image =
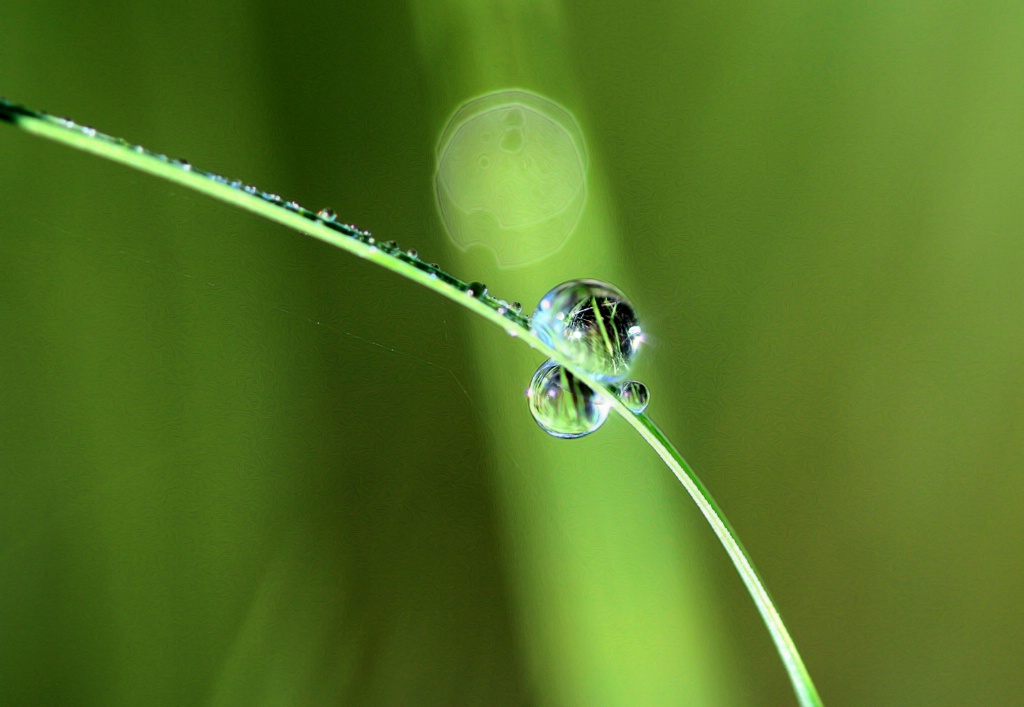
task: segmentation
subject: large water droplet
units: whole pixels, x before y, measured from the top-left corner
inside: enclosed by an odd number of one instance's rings
[[[485,284],[478,282],[470,282],[467,291],[468,295],[473,297],[482,298],[487,292],[487,287]]]
[[[567,359],[601,381],[616,382],[625,378],[644,339],[635,310],[631,304],[617,288],[596,280],[583,279],[570,281],[556,286],[543,297],[530,320],[530,328],[536,336]]]
[[[627,380],[620,385],[618,391],[619,397],[624,404],[633,412],[637,414],[644,412],[648,405],[650,400],[650,394],[646,385],[640,381],[632,380]]]
[[[540,366],[534,375],[527,393],[529,408],[537,424],[552,436],[568,439],[581,437],[597,430],[606,421],[610,409],[607,400],[573,375],[562,366],[552,361],[548,361]]]

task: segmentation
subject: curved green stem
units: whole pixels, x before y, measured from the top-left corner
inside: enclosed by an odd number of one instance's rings
[[[801,705],[814,706],[822,703],[808,672],[772,600],[745,550],[719,507],[698,477],[657,426],[647,416],[634,414],[607,388],[572,364],[561,360],[559,354],[531,333],[527,319],[500,300],[420,259],[412,252],[402,252],[392,243],[379,243],[368,233],[353,226],[337,223],[332,214],[316,213],[273,195],[195,168],[184,162],[173,160],[83,126],[0,99],[0,120],[29,132],[132,167],[176,183],[277,222],[362,257],[445,296],[498,325],[547,357],[556,360],[594,389],[604,391],[614,409],[639,432],[672,471],[703,513],[737,569],[766,624],[791,680]]]
[[[645,415],[624,414],[624,417],[644,438],[672,471],[690,495],[715,532],[735,566],[762,616],[783,661],[801,705],[822,705],[821,700],[800,655],[751,559],[721,509],[697,475],[656,424]]]

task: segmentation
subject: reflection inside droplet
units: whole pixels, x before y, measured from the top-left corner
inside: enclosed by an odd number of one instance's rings
[[[580,279],[562,283],[546,293],[539,303],[530,320],[531,331],[542,341],[601,381],[611,382],[623,380],[630,369],[644,338],[635,309],[623,293],[610,284],[590,279]]]
[[[529,409],[538,425],[552,436],[565,439],[582,437],[598,429],[607,419],[610,408],[607,400],[554,361],[547,361],[538,368],[534,375],[527,393]]]

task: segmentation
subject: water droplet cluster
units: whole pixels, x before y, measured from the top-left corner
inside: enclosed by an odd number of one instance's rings
[[[467,282],[445,272],[438,264],[424,260],[415,248],[402,249],[395,241],[378,242],[371,233],[350,224],[341,223],[333,209],[327,207],[313,212],[298,203],[239,180],[230,180],[222,176],[196,168],[186,159],[175,159],[103,133],[89,126],[83,126],[67,118],[60,118],[24,107],[0,97],[0,121],[15,123],[24,120],[40,121],[95,141],[117,147],[130,157],[120,160],[138,165],[140,158],[162,162],[162,168],[187,173],[189,180],[204,179],[230,189],[238,191],[299,216],[311,222],[362,243],[367,247],[357,251],[361,256],[379,259],[382,254],[408,265],[487,307],[508,321],[507,332],[512,336],[516,336],[517,327],[527,328],[528,320],[522,313],[520,304],[499,299],[490,294],[484,284],[479,282]]]
[[[646,408],[651,395],[642,382],[625,379],[644,340],[638,317],[632,304],[616,287],[597,280],[581,279],[562,283],[544,295],[530,319],[531,332],[566,360],[599,381],[609,385],[608,390],[595,391],[554,361],[545,362],[534,375],[527,395],[531,412],[540,427],[556,438],[579,438],[598,429],[607,417],[610,407],[606,396],[615,394],[632,411],[639,414]]]

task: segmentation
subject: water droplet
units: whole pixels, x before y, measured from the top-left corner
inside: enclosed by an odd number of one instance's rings
[[[332,209],[328,208],[323,208],[318,212],[318,216],[323,220],[329,222],[335,221],[336,217],[336,213]]]
[[[633,412],[637,414],[644,412],[648,405],[650,400],[650,394],[646,385],[640,381],[632,380],[626,380],[618,387],[618,395],[622,402]]]
[[[132,148],[133,151],[140,154],[145,152],[145,148],[141,145],[134,145]]]
[[[300,205],[295,201],[290,201],[285,204],[285,208],[296,212],[301,209]]]
[[[509,310],[515,314],[520,314],[522,310],[522,305],[518,302],[511,302],[508,306]]]
[[[388,253],[395,251],[397,248],[397,243],[393,240],[389,240],[381,243],[381,249]]]
[[[506,306],[503,305],[499,305],[496,310],[497,314],[501,316],[505,315],[507,310]]]
[[[482,298],[487,292],[487,287],[485,284],[478,282],[471,282],[468,287],[467,294],[473,297]]]
[[[366,236],[366,241],[370,246],[374,245],[376,241],[374,237],[367,234],[363,234]]]
[[[236,189],[240,189],[242,186],[242,182],[238,180],[234,180],[230,182],[229,186],[232,188]]]
[[[418,256],[418,251],[415,249],[411,248],[407,250],[407,255],[412,258],[417,260]]]
[[[247,185],[243,187],[244,191],[249,194],[256,194],[258,190],[254,185]]]
[[[634,307],[617,288],[596,280],[583,279],[566,282],[555,287],[542,298],[530,321],[531,331],[545,343],[601,381],[614,382],[622,380],[626,375],[643,340],[643,336]]]
[[[262,195],[265,200],[272,202],[277,203],[281,201],[281,197],[278,195],[265,192]]]
[[[192,167],[191,163],[185,160],[179,160],[175,160],[176,164],[186,171],[191,171]]]
[[[83,126],[81,129],[82,134],[86,135],[88,137],[95,137],[97,133],[96,129],[88,126]]]
[[[552,436],[568,439],[581,437],[597,430],[607,418],[610,408],[606,399],[574,376],[566,369],[553,361],[547,361],[538,368],[533,377],[527,395],[530,411],[538,425]]]

